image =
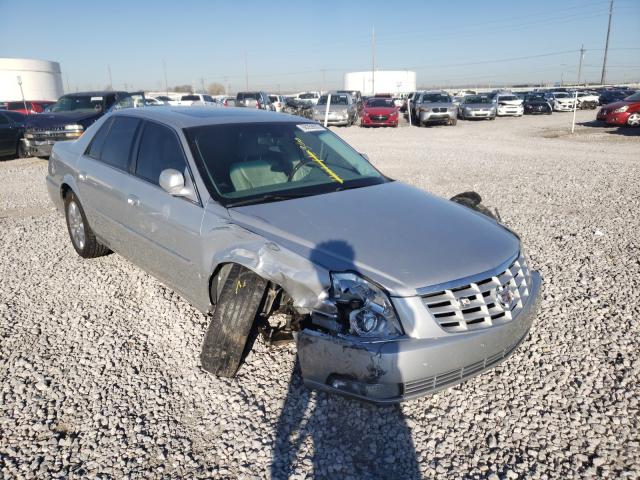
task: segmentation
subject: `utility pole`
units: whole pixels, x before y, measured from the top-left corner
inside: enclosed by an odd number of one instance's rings
[[[372,27],[372,90],[371,94],[375,96],[375,29],[376,28]]]
[[[164,59],[163,61],[163,70],[164,74],[165,90],[166,95],[168,96],[168,87],[167,76],[166,63]]]
[[[203,77],[200,78],[201,81],[202,93],[208,93],[205,90],[205,82]]]
[[[112,76],[111,71],[110,65],[107,65],[109,80],[109,90],[113,90]]]
[[[69,74],[65,73],[66,87],[66,93],[70,93],[71,91],[69,85],[68,75]]]
[[[606,67],[608,51],[609,42],[611,26],[612,15],[613,7],[613,1],[615,0],[610,0],[609,16],[608,21],[608,26],[607,30],[605,48],[603,62],[601,77],[601,82],[600,80],[601,85],[605,83],[606,73]]]
[[[577,77],[576,87],[579,87],[580,83],[581,72],[584,55],[584,46],[582,43],[580,51],[580,56],[578,72],[578,79]],[[576,114],[578,99],[578,88],[576,88],[575,93],[574,100],[574,104],[572,124],[571,132],[573,135],[575,128],[575,122]]]
[[[244,54],[245,72],[245,85],[247,92],[249,89],[249,81],[248,74],[247,55],[245,50]]]

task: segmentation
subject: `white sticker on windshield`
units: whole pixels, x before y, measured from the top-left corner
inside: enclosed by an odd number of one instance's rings
[[[91,97],[90,101],[102,101],[103,99],[103,97],[99,96],[101,97]]]
[[[299,129],[306,133],[311,132],[321,131],[325,131],[325,129],[322,125],[311,123],[307,123],[305,124],[300,124],[296,125]]]

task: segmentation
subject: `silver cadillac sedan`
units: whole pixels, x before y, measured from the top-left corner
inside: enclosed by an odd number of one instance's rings
[[[302,376],[309,386],[382,404],[418,397],[460,382],[500,363],[525,339],[534,318],[541,281],[538,273],[529,269],[518,236],[484,214],[386,177],[343,140],[317,123],[298,117],[257,110],[157,107],[116,111],[101,118],[77,140],[56,143],[50,159],[46,185],[53,203],[64,213],[72,245],[79,255],[88,259],[115,251],[165,283],[209,316],[210,322],[201,350],[201,368],[216,375],[234,376],[257,331],[272,343],[290,338],[296,341]]]

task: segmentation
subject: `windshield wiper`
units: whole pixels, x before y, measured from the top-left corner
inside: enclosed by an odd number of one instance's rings
[[[226,204],[226,207],[229,208],[248,205],[277,201],[299,198],[307,196],[306,194],[294,193],[270,193],[260,196],[246,199],[242,199],[235,201],[230,202]]]

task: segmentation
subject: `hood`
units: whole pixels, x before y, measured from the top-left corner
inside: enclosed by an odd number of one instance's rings
[[[548,106],[548,102],[543,100],[529,100],[524,102],[524,106]]]
[[[611,103],[604,105],[603,109],[610,110],[614,110],[627,105],[629,105],[633,102],[619,101],[617,102]]]
[[[364,107],[364,112],[365,112],[371,115],[389,115],[396,112],[398,110],[394,107]]]
[[[452,102],[423,102],[418,105],[423,106],[430,108],[435,107],[444,107],[451,108],[455,106]]]
[[[230,208],[229,213],[234,222],[308,259],[329,271],[355,270],[380,284],[394,296],[413,296],[419,288],[440,284],[487,271],[506,261],[519,251],[519,240],[514,234],[487,217],[462,206],[435,196],[400,182],[391,182],[379,185],[278,202]]]
[[[340,105],[332,104],[330,105],[329,106],[329,111],[335,112],[336,111],[345,111],[348,109],[348,105]],[[326,109],[326,104],[324,105],[316,105],[314,106],[314,110],[324,113]]]
[[[514,100],[497,100],[497,103],[501,105],[519,106],[522,105],[523,101],[518,99]]]
[[[474,104],[461,104],[461,107],[463,108],[480,109],[484,109],[489,110],[495,108],[495,105],[491,103],[478,103]]]
[[[82,125],[85,129],[104,114],[101,110],[100,112],[67,112],[45,113],[29,116],[28,125],[30,128],[43,129],[48,128],[63,127],[64,125],[77,123]]]

